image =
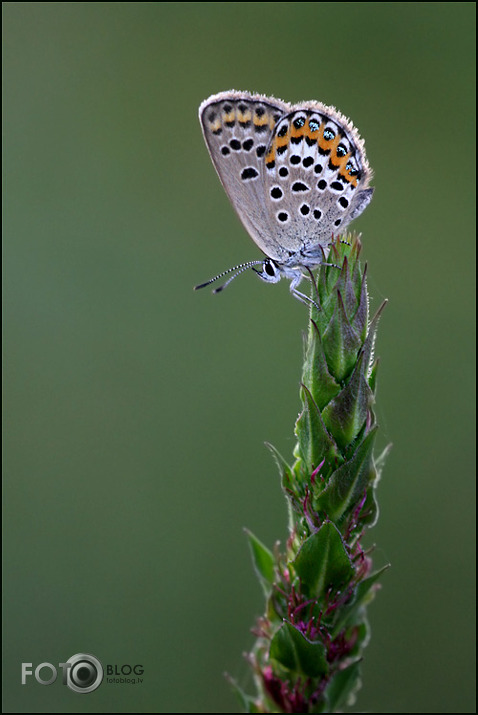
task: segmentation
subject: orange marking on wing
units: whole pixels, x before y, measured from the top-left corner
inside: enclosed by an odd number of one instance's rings
[[[228,114],[224,114],[223,117],[225,123],[232,122],[234,122],[236,118],[236,113],[234,107]]]
[[[263,126],[268,124],[269,122],[269,115],[265,114],[261,116],[254,115],[254,117],[253,121],[255,126]]]
[[[221,124],[221,120],[218,118],[217,118],[213,121],[215,122],[210,122],[210,130],[214,132],[220,129],[222,125]]]
[[[242,112],[238,111],[237,116],[239,122],[247,122],[251,120],[252,118],[252,113],[250,109],[248,109],[244,112]]]
[[[290,136],[286,135],[283,137],[276,137],[274,141],[275,147],[278,148],[283,147],[288,145],[289,141],[289,137]]]
[[[333,165],[337,167],[341,166],[344,157],[338,157],[336,151],[339,144],[342,138],[340,134],[337,134],[335,138],[330,142],[330,161]]]
[[[324,130],[323,129],[324,125],[322,123],[319,128],[314,130],[310,127],[309,120],[307,120],[307,121],[304,128],[306,137],[312,140],[318,140],[320,129]]]
[[[274,143],[273,142],[270,149],[265,158],[265,163],[267,164],[271,162],[271,161],[275,161],[276,155],[276,148]]]
[[[350,152],[343,156],[338,156],[336,152],[336,146],[332,152],[331,150],[331,160],[334,166],[338,166],[340,173],[344,170],[347,162],[351,155]]]
[[[280,147],[287,146],[290,140],[291,133],[290,128],[289,128],[284,136],[280,136],[280,138],[277,134],[274,139],[274,144],[276,148]]]
[[[320,132],[318,142],[320,147],[324,150],[331,150],[337,146],[340,140],[340,137],[335,137],[334,139],[326,140],[323,135],[324,135],[325,126],[323,123],[320,128]]]
[[[350,175],[348,170],[344,169],[341,169],[340,174],[345,180],[351,184],[356,187],[357,185],[357,178],[356,176],[352,176]]]
[[[302,127],[296,128],[293,124],[291,125],[290,134],[291,138],[298,138],[304,136],[307,130],[306,129],[306,125],[305,123]]]
[[[346,165],[351,155],[351,151],[345,155],[345,156],[341,158],[340,163],[339,175],[348,182],[353,184],[355,187],[357,184],[357,180],[355,176],[350,176],[349,172],[350,171],[346,169]]]

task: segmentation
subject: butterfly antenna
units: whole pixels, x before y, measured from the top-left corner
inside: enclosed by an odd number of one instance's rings
[[[332,234],[332,240],[328,245],[329,247],[333,245],[336,239],[337,238],[339,243],[344,244],[348,246],[351,246],[351,243],[344,239],[337,237],[334,236],[333,232]]]
[[[253,266],[258,264],[262,264],[264,262],[261,260],[257,260],[243,265],[238,267],[239,269],[236,273],[231,276],[225,283],[213,291],[213,293],[218,293],[225,289],[234,279],[249,268]]]
[[[321,247],[322,254],[323,258],[323,260],[320,265],[323,266],[336,268],[340,270],[342,269],[342,267],[334,263],[330,263],[326,261],[325,250]],[[350,245],[352,245],[345,241],[339,241],[342,243],[346,243],[344,244]],[[327,245],[332,247],[333,243],[334,242],[332,242]]]
[[[255,265],[259,264],[263,262],[262,260],[255,260],[240,264],[239,264],[217,275],[206,282],[195,286],[193,290],[198,290],[207,286],[219,279],[230,273],[237,271],[237,273],[227,280],[226,283],[221,286],[213,291],[215,293],[222,291],[231,281],[241,273],[251,267]]]

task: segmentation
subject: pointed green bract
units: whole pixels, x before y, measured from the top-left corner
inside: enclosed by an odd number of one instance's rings
[[[350,373],[356,361],[358,351],[361,345],[360,336],[351,325],[346,314],[341,293],[337,289],[334,302],[335,304],[334,311],[327,327],[324,332],[322,340],[324,351],[327,357],[328,366],[331,373],[338,382],[343,382]]]
[[[236,680],[227,674],[225,674],[232,688],[239,700],[243,708],[244,712],[250,713],[254,713],[263,712],[260,710],[258,710],[257,705],[253,697],[246,694],[236,681]]]
[[[373,402],[373,393],[369,386],[363,371],[364,356],[362,352],[355,366],[352,374],[346,386],[324,409],[322,415],[323,420],[329,431],[333,432],[338,445],[341,449],[345,449],[357,436],[365,423],[370,408]]]
[[[271,642],[270,657],[289,670],[300,675],[316,678],[327,673],[329,669],[326,658],[326,652],[324,644],[320,641],[313,642],[307,639],[301,631],[292,624],[286,621],[276,632]]]
[[[377,427],[371,430],[357,449],[352,457],[334,472],[325,488],[316,499],[314,505],[317,509],[327,514],[329,518],[339,522],[347,510],[354,507],[372,485],[376,474],[373,459],[373,448]]]
[[[360,675],[360,665],[361,659],[357,659],[347,666],[337,672],[327,688],[325,695],[328,707],[325,712],[331,713],[340,711],[350,700],[359,681]]]
[[[355,314],[351,320],[351,324],[354,329],[359,335],[361,340],[365,340],[367,331],[368,311],[368,299],[366,277],[366,266],[365,266],[361,280],[360,290],[357,296],[357,300],[358,302]]]
[[[350,602],[341,609],[337,614],[337,618],[332,631],[333,637],[337,637],[340,632],[355,616],[358,610],[368,604],[374,597],[377,586],[377,581],[389,567],[389,563],[380,569],[361,581],[357,586],[353,597]]]
[[[304,384],[308,385],[310,391],[313,399],[319,409],[323,409],[341,390],[340,386],[332,376],[329,371],[327,364],[318,326],[312,319],[310,325],[310,330],[314,332],[313,339],[309,339],[306,346],[306,350],[303,375]]]
[[[319,409],[313,398],[309,389],[303,384],[302,394],[303,396],[303,410],[296,423],[296,434],[298,438],[299,453],[302,460],[308,465],[312,465],[317,466],[324,457],[332,459],[338,455],[338,449],[333,439],[325,426]]]
[[[333,523],[328,521],[323,524],[319,530],[304,541],[293,564],[296,572],[301,580],[301,585],[306,595],[314,597],[318,599],[324,596],[327,591],[331,589],[339,590],[342,586],[353,578],[354,572],[350,559],[339,532]]]
[[[274,446],[266,442],[265,444],[272,454],[273,458],[277,465],[281,476],[281,482],[284,489],[286,490],[292,487],[292,486],[295,481],[295,476],[291,468],[286,461]]]
[[[255,570],[263,586],[266,596],[268,596],[274,580],[274,574],[275,562],[273,554],[250,531],[245,530],[248,537],[253,562]]]
[[[273,553],[252,534],[248,534],[254,566],[267,598],[265,614],[257,623],[257,641],[249,656],[258,689],[257,699],[242,699],[249,712],[319,713],[338,712],[351,702],[360,685],[360,660],[370,634],[365,612],[378,587],[378,580],[386,567],[373,572],[371,558],[364,552],[360,542],[364,531],[375,523],[378,513],[375,491],[387,450],[376,460],[374,456],[374,445],[378,429],[373,411],[378,363],[374,356],[376,334],[385,301],[369,323],[366,271],[359,262],[360,244],[358,237],[350,237],[332,244],[326,265],[321,266],[313,289],[300,392],[301,410],[295,425],[296,445],[292,467],[272,446],[268,445],[278,466],[289,509],[289,537],[282,551],[276,547]]]

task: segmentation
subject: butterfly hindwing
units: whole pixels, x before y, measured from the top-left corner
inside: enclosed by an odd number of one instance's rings
[[[266,174],[265,179],[267,204],[270,216],[267,224],[272,227],[277,243],[291,251],[326,253],[333,234],[339,235],[353,219],[360,214],[371,200],[373,189],[368,188],[371,173],[365,157],[362,141],[351,123],[333,108],[311,102],[296,106],[276,124],[265,159]]]

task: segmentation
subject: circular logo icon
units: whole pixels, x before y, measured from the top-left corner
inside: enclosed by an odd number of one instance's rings
[[[103,668],[101,663],[95,656],[88,654],[77,654],[68,659],[67,663],[71,665],[67,674],[67,684],[69,688],[78,693],[89,693],[97,689],[103,680]]]

